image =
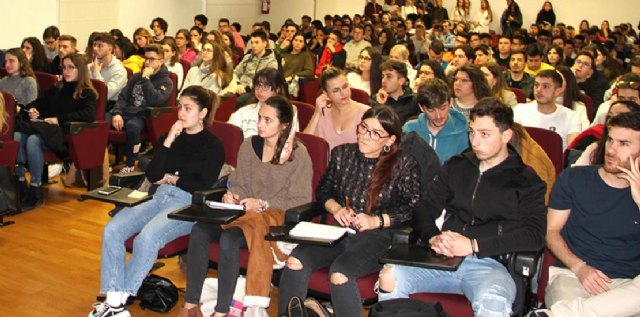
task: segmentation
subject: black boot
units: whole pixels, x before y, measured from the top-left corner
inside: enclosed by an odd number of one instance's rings
[[[28,188],[25,180],[20,181],[20,180],[17,181],[18,187],[18,196],[21,201],[25,196],[27,189]]]
[[[29,186],[29,187],[23,200],[22,201],[22,211],[29,211],[35,209],[43,204],[43,192],[41,187]]]

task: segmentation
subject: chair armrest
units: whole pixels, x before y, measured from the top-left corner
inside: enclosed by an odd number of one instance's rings
[[[165,113],[169,113],[174,111],[173,107],[147,107],[144,111],[146,117],[149,118],[156,118],[160,116]]]
[[[63,126],[63,130],[66,135],[78,135],[83,131],[86,129],[92,128],[96,128],[99,124],[96,122],[66,122]]]
[[[130,188],[134,188],[144,180],[145,176],[145,172],[131,172],[133,173],[119,174],[110,175],[109,182],[110,185],[123,187]]]
[[[508,259],[507,268],[510,273],[515,274],[528,278],[535,276],[539,267],[540,262],[542,255],[543,251],[542,249],[538,251],[525,251],[517,252],[510,254]]]
[[[204,205],[206,200],[213,201],[221,201],[224,194],[227,190],[226,188],[217,188],[213,189],[199,191],[195,191],[192,195],[192,205]]]
[[[288,209],[285,213],[285,224],[294,223],[298,223],[302,221],[308,221],[315,217],[320,215],[324,213],[324,209],[316,202],[312,202]]]

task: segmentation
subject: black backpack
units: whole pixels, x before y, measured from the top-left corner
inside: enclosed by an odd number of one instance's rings
[[[178,289],[169,279],[153,274],[149,274],[144,280],[136,296],[140,301],[140,306],[144,309],[148,308],[153,311],[162,313],[167,312],[175,306],[178,300]]]
[[[403,298],[377,302],[372,308],[368,317],[448,317],[449,315],[444,312],[440,302],[424,302],[412,299]]]

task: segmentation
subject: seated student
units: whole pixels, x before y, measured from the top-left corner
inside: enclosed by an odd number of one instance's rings
[[[343,143],[352,143],[356,141],[356,128],[364,112],[369,109],[368,105],[362,104],[351,99],[351,90],[343,70],[330,66],[323,71],[320,77],[320,86],[323,92],[316,100],[315,111],[303,133],[312,134],[325,139],[328,143],[331,149]]]
[[[193,191],[208,189],[215,183],[224,162],[224,148],[222,142],[205,128],[213,121],[213,113],[218,101],[217,96],[204,88],[196,86],[190,86],[185,89],[179,100],[178,120],[173,124],[169,132],[160,138],[152,160],[146,168],[146,176],[152,183],[159,185],[152,200],[135,206],[122,209],[105,226],[103,235],[101,257],[101,280],[100,293],[106,293],[106,302],[95,305],[88,317],[130,316],[125,306],[128,297],[136,294],[144,279],[152,267],[159,249],[167,243],[190,232],[193,224],[189,222],[168,219],[166,214],[191,204]],[[137,232],[141,233],[135,238],[133,252],[127,263],[124,242]]]
[[[117,101],[113,108],[105,115],[105,119],[112,122],[113,129],[120,131],[124,130],[126,134],[126,142],[125,153],[127,157],[126,166],[119,172],[126,173],[134,171],[134,164],[137,159],[141,141],[140,134],[145,127],[145,120],[144,109],[151,106],[165,106],[173,88],[173,84],[169,76],[167,68],[164,65],[164,52],[160,45],[155,44],[151,44],[144,47],[145,61],[145,68],[139,73],[134,75],[129,81],[119,96]]]
[[[279,291],[279,314],[286,312],[288,300],[293,296],[306,297],[309,278],[313,272],[324,267],[330,266],[330,286],[332,303],[336,316],[360,316],[363,310],[356,280],[360,277],[376,272],[382,267],[378,260],[391,246],[392,229],[408,224],[421,197],[421,190],[419,166],[415,158],[398,150],[401,139],[401,123],[396,113],[385,106],[375,106],[365,112],[357,128],[358,134],[357,143],[343,144],[333,149],[330,163],[318,186],[317,201],[342,227],[353,226],[358,232],[354,235],[349,235],[331,247],[316,246],[300,244],[291,252],[282,275]]]
[[[161,45],[163,49],[165,57],[165,65],[168,71],[176,74],[177,78],[177,85],[176,90],[179,91],[182,89],[182,85],[184,78],[184,70],[182,65],[179,61],[178,50],[174,39],[170,37],[165,37],[162,41]]]
[[[351,87],[365,91],[370,95],[372,91],[374,92],[379,90],[381,85],[381,76],[380,65],[382,62],[382,57],[379,50],[377,48],[369,46],[363,49],[357,59],[356,70],[355,72],[349,72],[347,75],[347,79]]]
[[[407,78],[409,82],[410,87],[413,87],[413,82],[417,75],[417,71],[413,67],[413,66],[409,60],[410,52],[406,45],[398,44],[392,47],[389,55],[389,59],[399,61],[405,64],[407,71]]]
[[[475,60],[475,52],[470,46],[466,45],[462,45],[456,47],[453,52],[453,57],[450,62],[445,69],[445,76],[452,77],[455,72],[462,67],[466,65],[473,65]]]
[[[57,54],[45,68],[45,72],[56,75],[62,75],[62,70],[61,66],[62,60],[67,54],[76,53],[77,51],[76,47],[77,43],[76,38],[70,35],[63,34],[59,37],[58,41],[58,45]]]
[[[604,158],[604,153],[598,153],[598,140],[607,138],[607,131],[604,124],[597,124],[585,130],[581,133],[573,140],[568,147],[570,149],[582,150],[582,153],[576,161],[570,166],[579,166],[603,164]],[[612,118],[622,113],[640,111],[640,105],[632,101],[626,100],[621,100],[617,101],[614,101],[610,107],[605,120],[605,124]],[[601,151],[605,149],[600,146]]]
[[[554,67],[544,62],[543,63],[544,50],[539,44],[534,43],[527,46],[526,53],[527,56],[526,65],[524,72],[534,77],[540,72],[544,70],[553,70]]]
[[[492,96],[491,89],[483,72],[478,68],[472,65],[466,65],[457,69],[453,74],[452,91],[453,89],[453,97],[451,102],[452,108],[460,112],[468,119],[471,110],[482,98]]]
[[[505,266],[497,260],[501,256],[512,252],[538,250],[543,247],[546,209],[544,203],[545,185],[535,173],[523,163],[519,155],[509,144],[512,135],[513,110],[493,98],[484,98],[471,110],[469,128],[471,149],[449,159],[426,190],[426,208],[417,209],[412,224],[419,244],[426,245],[439,255],[465,257],[456,272],[399,265],[388,265],[381,271],[379,279],[379,300],[405,297],[417,293],[428,292],[461,294],[467,297],[476,316],[509,316],[516,293],[516,284]],[[435,220],[441,215],[443,209],[447,210],[441,230],[437,227]]]
[[[469,147],[468,128],[468,123],[463,114],[451,108],[449,89],[447,83],[440,79],[430,79],[423,83],[419,88],[416,97],[417,104],[422,112],[417,119],[411,120],[405,123],[403,127],[403,133],[417,132],[435,151],[441,163],[444,164],[449,158],[462,152]]]
[[[323,51],[319,58],[315,71],[315,75],[320,75],[325,68],[329,65],[342,69],[345,69],[346,65],[346,53],[343,49],[343,45],[341,43],[342,36],[340,31],[336,30],[329,33],[329,34]]]
[[[280,95],[289,98],[287,87],[281,72],[273,68],[264,68],[257,72],[254,78],[253,91],[255,102],[236,110],[230,117],[228,122],[242,129],[243,135],[245,139],[258,134],[259,110],[263,106],[267,99],[276,95]],[[297,110],[294,115],[293,124],[293,131],[298,133],[299,129]]]
[[[53,60],[58,54],[58,41],[60,36],[60,32],[58,27],[52,25],[46,28],[43,32],[42,38],[45,45],[44,47],[47,60]]]
[[[114,55],[121,61],[123,66],[128,69],[131,70],[132,74],[136,74],[141,71],[145,60],[143,56],[136,54],[136,50],[132,42],[126,37],[122,37],[115,41]]]
[[[63,79],[54,86],[44,93],[44,95],[25,107],[31,120],[40,119],[44,122],[33,123],[27,126],[19,125],[14,133],[14,139],[20,143],[17,161],[19,165],[15,171],[22,188],[26,188],[25,165],[28,164],[31,176],[30,184],[22,202],[22,211],[31,210],[43,204],[42,179],[44,164],[43,151],[49,149],[62,157],[66,157],[68,151],[64,145],[63,127],[66,122],[73,121],[91,122],[95,120],[97,94],[89,78],[87,65],[84,56],[77,54],[71,54],[63,57]]]
[[[118,96],[122,89],[126,86],[127,80],[127,74],[123,65],[113,54],[115,46],[115,41],[109,33],[97,33],[93,40],[93,54],[94,58],[88,66],[91,78],[105,83],[107,87],[107,103],[114,104],[117,100]]]
[[[522,90],[525,94],[526,98],[529,100],[533,99],[533,94],[534,78],[530,75],[524,71],[525,65],[527,61],[527,56],[525,52],[521,51],[513,51],[510,56],[509,65],[509,70],[504,73],[505,79],[508,86],[512,88],[516,88]]]
[[[588,128],[590,125],[586,107],[582,101],[582,94],[579,89],[574,75],[570,68],[563,66],[559,66],[555,69],[561,76],[563,81],[560,93],[555,102],[564,106],[569,109],[575,111],[580,123],[580,130],[582,131]]]
[[[437,78],[447,82],[447,79],[444,73],[444,71],[440,63],[434,60],[428,59],[430,60],[423,60],[418,67],[417,76],[413,82],[413,86],[411,87],[414,92],[417,92],[421,84],[427,81],[427,80]]]
[[[574,111],[556,103],[556,99],[560,93],[562,83],[562,79],[559,73],[554,70],[543,70],[535,78],[534,90],[535,100],[529,103],[519,104],[514,108],[514,121],[526,126],[536,127],[553,131],[559,134],[563,141],[563,149],[566,149],[568,144],[581,132],[578,117]]]
[[[146,29],[142,27],[138,27],[134,32],[133,36],[133,40],[134,46],[136,50],[136,54],[142,56],[145,54],[144,50],[145,46],[152,44],[153,44],[153,41],[151,33]]]
[[[179,57],[179,60],[184,61],[191,63],[196,57],[198,53],[191,48],[191,36],[189,30],[185,29],[179,29],[176,33],[175,37],[176,45],[178,49],[177,53]]]
[[[516,97],[515,93],[512,92],[507,85],[503,75],[503,71],[501,66],[493,62],[489,62],[479,66],[486,78],[490,88],[493,96],[497,98],[502,103],[510,107],[514,107],[518,103]]]
[[[597,105],[600,105],[603,101],[605,92],[608,88],[608,81],[596,69],[596,60],[591,51],[587,50],[578,52],[574,63],[571,69],[575,75],[579,88],[592,99],[593,103],[597,111]]]
[[[393,109],[399,116],[402,123],[407,121],[411,117],[419,114],[420,112],[411,89],[409,86],[406,67],[404,63],[394,60],[388,60],[381,65],[382,75],[382,86],[375,95],[375,103],[383,105],[387,105]]]
[[[609,110],[611,104],[616,100],[620,101],[624,100],[628,101],[632,101],[636,103],[640,103],[640,75],[630,72],[620,77],[621,78],[614,85],[616,92],[611,99],[601,104],[598,108],[592,123],[592,126],[605,123],[605,119]]]
[[[184,82],[184,87],[188,87],[192,85],[198,85],[211,90],[217,94],[222,95],[235,92],[236,84],[234,78],[227,70],[227,64],[225,60],[224,50],[220,45],[209,42],[205,42],[202,47],[201,54],[201,58],[200,62],[195,64],[188,72]]]
[[[549,283],[546,290],[545,303],[548,309],[535,311],[527,315],[532,317],[565,316],[636,316],[640,314],[640,302],[637,297],[640,286],[640,233],[638,229],[640,200],[638,196],[640,190],[638,181],[640,164],[638,157],[640,153],[640,112],[628,112],[612,118],[607,122],[608,138],[599,143],[606,155],[603,164],[566,169],[558,178],[554,187],[548,211],[547,246],[558,260],[557,264],[549,267]]]
[[[38,85],[33,71],[30,64],[21,48],[13,48],[5,51],[4,66],[7,75],[0,79],[0,91],[11,93],[14,97],[19,105],[27,105],[34,101],[38,96]]]
[[[295,76],[303,78],[306,77],[314,77],[314,61],[306,48],[304,36],[303,32],[299,32],[294,34],[290,45],[282,52],[282,68],[284,72],[285,79],[287,82],[291,82]]]
[[[268,37],[267,33],[261,30],[251,32],[251,46],[250,53],[246,54],[234,70],[234,74],[238,82],[235,91],[238,96],[237,106],[245,106],[252,95],[251,93],[254,75],[260,70],[266,68],[273,68],[278,69],[278,65],[274,51],[268,48]]]
[[[229,224],[221,226],[203,222],[199,222],[194,225],[189,243],[187,271],[187,289],[184,306],[180,312],[180,316],[197,316],[200,309],[200,297],[209,262],[209,245],[211,241],[219,241],[218,285],[217,302],[213,316],[224,316],[228,314],[239,271],[239,260],[240,248],[249,247],[249,262],[247,271],[246,290],[243,302],[244,306],[266,308],[270,303],[269,293],[273,267],[276,259],[281,262],[286,258],[279,249],[263,239],[270,226],[282,225],[284,221],[284,210],[312,201],[312,171],[311,160],[305,146],[293,137],[292,124],[294,109],[290,102],[284,96],[275,96],[266,100],[259,110],[259,134],[245,140],[239,150],[237,168],[229,175],[229,188],[222,200],[226,203],[245,205],[246,213]]]
[[[25,54],[34,72],[35,71],[42,72],[46,71],[47,64],[47,60],[43,45],[40,40],[35,37],[27,37],[22,41],[21,47]]]

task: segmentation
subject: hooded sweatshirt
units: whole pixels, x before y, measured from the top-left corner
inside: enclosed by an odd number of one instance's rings
[[[429,143],[430,146],[434,149],[442,165],[451,157],[464,151],[469,146],[468,131],[468,123],[464,115],[454,109],[450,109],[449,114],[449,119],[443,128],[436,134],[432,134],[427,125],[428,117],[423,113],[418,116],[418,119],[408,121],[403,127],[403,133],[406,134],[414,131]]]

